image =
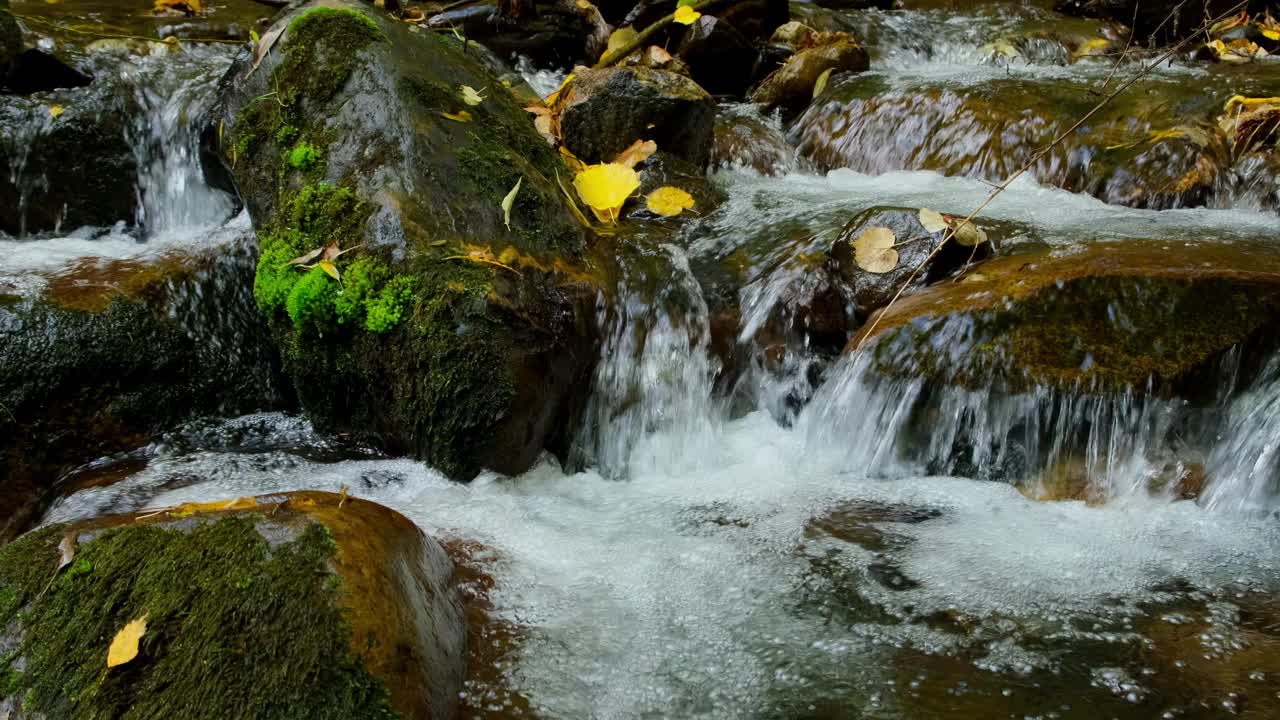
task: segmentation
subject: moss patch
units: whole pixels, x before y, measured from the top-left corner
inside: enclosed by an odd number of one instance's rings
[[[288,162],[294,169],[304,171],[311,169],[320,159],[322,154],[320,149],[309,143],[303,142],[296,145],[290,152],[288,158]]]
[[[342,582],[325,570],[335,550],[327,530],[311,523],[296,540],[271,548],[247,516],[233,516],[194,527],[189,533],[139,524],[112,530],[79,548],[76,566],[51,582],[62,526],[48,527],[0,549],[0,628],[18,620],[22,636],[15,654],[4,659],[0,673],[12,696],[22,697],[26,711],[67,719],[180,717],[197,720],[239,717],[394,719],[386,690],[351,653],[351,636],[338,604]],[[145,614],[149,622],[137,660],[107,671],[106,653],[110,640],[124,624]],[[25,660],[21,672],[15,668],[15,657]]]

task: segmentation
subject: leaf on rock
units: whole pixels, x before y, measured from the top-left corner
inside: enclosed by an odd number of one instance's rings
[[[617,51],[635,42],[638,38],[638,33],[632,26],[627,26],[618,29],[611,33],[608,39],[606,48],[600,59],[602,60],[613,55]]]
[[[694,198],[687,192],[676,187],[666,186],[655,190],[646,197],[646,205],[647,209],[657,214],[667,217],[679,216],[684,210],[693,208],[695,203]]]
[[[631,168],[647,159],[656,152],[657,146],[654,140],[637,140],[617,156],[613,162]]]
[[[456,113],[449,113],[441,112],[441,115],[446,118],[457,122],[464,123],[472,121],[472,115],[466,110],[462,110]]]
[[[55,571],[60,571],[71,563],[75,555],[78,533],[73,531],[64,536],[59,544],[58,548],[60,554],[59,563]]]
[[[116,634],[111,643],[108,650],[107,667],[112,668],[129,662],[136,658],[139,651],[139,644],[147,629],[147,616],[143,615],[127,624]]]
[[[830,76],[834,68],[828,68],[821,73],[815,82],[813,89],[812,97],[815,99],[823,92],[828,82]]]
[[[516,196],[522,184],[523,176],[521,176],[508,194],[501,200],[501,207],[504,213],[504,223],[509,231],[511,228],[510,223],[511,209]]]
[[[587,166],[569,150],[565,147],[561,145],[559,152],[563,161],[568,168],[576,174],[583,172]]]
[[[56,119],[60,117],[64,112],[63,106],[56,104],[50,106],[48,111],[51,118]]]
[[[574,184],[580,197],[595,213],[600,220],[607,222],[616,222],[618,214],[626,200],[640,185],[639,177],[634,170],[618,163],[602,163],[587,167],[575,177]]]
[[[949,226],[944,217],[939,213],[927,208],[920,208],[918,215],[921,224],[927,232],[932,233],[943,231]]]
[[[550,107],[555,106],[561,96],[568,87],[575,77],[575,74],[571,73],[564,79],[559,87],[545,98],[545,103]]]
[[[856,265],[869,272],[878,274],[890,272],[896,267],[899,259],[899,253],[894,247],[896,240],[894,233],[889,228],[881,227],[872,227],[863,231],[853,242]]]
[[[486,98],[478,91],[469,85],[462,85],[460,88],[460,96],[465,103],[471,106],[478,106]]]
[[[689,5],[681,5],[675,12],[673,18],[674,22],[684,25],[690,25],[696,21],[702,14],[694,9]]]
[[[958,244],[967,247],[973,247],[981,244],[987,241],[987,237],[984,231],[979,228],[970,221],[960,218],[953,217],[951,219],[954,229],[953,237]]]

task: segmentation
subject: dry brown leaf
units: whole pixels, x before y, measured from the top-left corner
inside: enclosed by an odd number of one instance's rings
[[[634,168],[636,164],[644,161],[654,154],[657,149],[656,141],[640,139],[636,141],[623,151],[615,158],[614,162],[629,168]]]
[[[919,221],[927,232],[932,233],[943,231],[949,226],[944,217],[939,213],[927,208],[920,208],[918,215]]]
[[[73,531],[64,536],[60,542],[58,547],[60,555],[58,565],[55,571],[60,571],[71,563],[75,555],[77,539],[77,533]]]
[[[954,228],[953,238],[959,244],[966,247],[971,247],[979,245],[987,241],[987,237],[984,231],[979,228],[970,221],[957,217],[951,217],[950,220]]]
[[[861,268],[869,272],[879,274],[892,271],[897,265],[899,258],[899,253],[894,247],[896,238],[891,229],[883,227],[872,227],[863,231],[853,242],[856,264]]]

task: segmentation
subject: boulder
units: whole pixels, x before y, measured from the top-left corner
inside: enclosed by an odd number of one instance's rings
[[[399,513],[367,501],[317,491],[297,493],[194,504],[138,515],[110,516],[44,527],[0,549],[0,675],[0,707],[20,718],[147,716],[200,719],[229,718],[455,718],[465,670],[465,621],[451,561],[440,546]],[[139,619],[146,623],[135,653],[112,668],[107,650],[126,626]]]
[[[561,135],[564,146],[586,163],[610,161],[637,139],[655,140],[659,148],[691,162],[701,168],[709,161],[716,106],[711,96],[693,80],[671,72],[635,66],[580,71],[562,96],[560,120]]]
[[[487,1],[446,11],[429,17],[427,26],[443,30],[455,28],[466,37],[485,46],[507,62],[520,55],[527,57],[538,67],[571,67],[587,58],[583,55],[593,28],[571,2],[534,2],[534,15],[516,20],[504,16],[499,9],[500,3],[496,0]]]
[[[754,111],[722,106],[717,113],[711,157],[711,168],[750,168],[763,175],[782,175],[796,167],[796,151],[787,141],[777,121],[764,118]]]
[[[0,0],[0,85],[4,85],[4,80],[9,74],[15,60],[22,50],[22,34],[16,20],[9,12],[10,0]]]
[[[1122,243],[1095,243],[1070,254],[1032,253],[995,258],[975,266],[956,282],[943,283],[903,297],[869,324],[850,342],[850,348],[873,340],[873,360],[880,371],[969,387],[986,387],[994,383],[1014,391],[1031,386],[1060,388],[1075,392],[1141,388],[1152,393],[1175,392],[1189,397],[1212,392],[1216,385],[1198,375],[1215,369],[1218,359],[1234,347],[1268,342],[1280,315],[1280,264],[1265,245],[1256,247],[1215,242],[1185,243],[1173,250],[1163,243],[1134,240]]]
[[[704,15],[690,25],[680,42],[676,55],[688,65],[693,79],[711,94],[739,97],[744,94],[752,79],[752,71],[760,54],[748,39],[725,20],[711,15]]]
[[[10,130],[0,135],[0,231],[14,235],[88,226],[110,226],[118,221],[133,222],[137,205],[137,157],[126,138],[132,122],[123,97],[131,97],[107,81],[79,88],[56,90],[36,98],[0,94],[0,123]],[[54,104],[63,108],[56,118],[49,110]]]
[[[587,239],[559,187],[570,175],[512,94],[451,34],[419,31],[355,0],[327,0],[303,5],[277,19],[255,57],[247,53],[230,68],[206,128],[207,151],[221,160],[252,217],[261,249],[254,296],[269,322],[304,410],[321,431],[346,432],[394,453],[413,453],[457,479],[468,479],[484,468],[515,474],[529,468],[545,449],[566,450],[577,400],[594,363],[592,277],[580,263]],[[508,219],[501,205],[517,185]],[[480,94],[466,100],[463,85]]]
[[[247,290],[252,277],[252,260],[245,253],[228,250],[222,255],[165,254],[159,257],[127,260],[85,259],[56,274],[22,278],[41,289],[25,292],[0,280],[0,466],[0,540],[12,538],[30,524],[60,491],[59,481],[67,471],[100,456],[142,447],[157,433],[189,419],[206,414],[236,414],[279,405],[275,355]]]
[[[735,2],[719,5],[706,10],[706,14],[712,14],[735,28],[750,41],[763,41],[768,39],[775,29],[791,18],[788,0],[739,0]],[[640,30],[675,11],[677,6],[676,0],[639,0],[620,24]],[[662,46],[669,46],[663,41],[669,38],[679,39],[678,26],[665,29],[673,34],[664,37],[663,31],[659,31],[654,43]]]
[[[780,106],[790,111],[797,112],[807,106],[813,97],[815,84],[823,73],[830,70],[832,74],[866,71],[869,66],[869,55],[860,45],[851,39],[842,39],[829,44],[804,50],[794,55],[762,81],[751,95],[751,101],[770,107]]]
[[[1056,0],[1054,10],[1069,15],[1106,19],[1132,26],[1135,37],[1145,44],[1171,44],[1189,36],[1211,19],[1226,14],[1239,14],[1239,3],[1228,0],[1206,0],[1194,4],[1173,0],[1157,0],[1149,3],[1136,0]],[[1251,14],[1265,10],[1267,6],[1266,0],[1249,0],[1243,9]]]
[[[901,287],[910,280],[914,289],[936,282],[953,274],[968,262],[986,258],[991,252],[990,241],[969,248],[951,240],[934,256],[933,251],[944,235],[944,230],[929,231],[922,225],[918,209],[872,208],[851,219],[832,246],[830,256],[833,265],[851,289],[855,310],[864,318],[890,303]],[[898,257],[896,265],[888,272],[873,272],[861,267],[857,261],[854,244],[861,235],[873,228],[887,229],[892,232]],[[923,272],[915,272],[921,265],[925,268]]]

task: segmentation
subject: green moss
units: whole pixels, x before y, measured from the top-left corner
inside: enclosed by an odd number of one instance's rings
[[[286,145],[292,142],[298,135],[298,129],[294,126],[290,124],[285,124],[278,129],[276,135],[276,141],[281,145]]]
[[[300,98],[319,101],[329,98],[344,85],[359,60],[357,56],[360,50],[374,42],[387,41],[387,37],[379,28],[374,20],[356,10],[322,7],[314,7],[301,13],[289,23],[285,59],[280,68],[282,86],[288,88],[289,96],[285,98],[286,105]]]
[[[363,323],[366,316],[365,304],[368,299],[376,294],[378,288],[385,284],[390,273],[386,265],[372,258],[364,257],[353,263],[344,273],[343,287],[334,301],[337,319],[340,324],[355,326]]]
[[[77,720],[163,718],[210,720],[238,717],[348,719],[393,719],[386,689],[352,653],[350,632],[338,604],[339,593],[325,567],[335,551],[325,528],[312,523],[294,540],[271,548],[250,519],[240,515],[202,524],[186,532],[139,524],[108,531],[76,551],[94,568],[90,574],[64,573],[51,583],[62,526],[55,526],[27,536],[0,549],[0,586],[19,596],[21,640],[14,654],[1,660],[0,688],[9,698],[22,697],[26,714]],[[108,671],[105,660],[110,639],[129,621],[146,615],[148,626],[136,660]],[[0,628],[19,620],[12,603],[0,615]],[[23,673],[14,670],[16,657],[23,659]]]
[[[394,328],[404,319],[416,285],[416,279],[410,276],[397,276],[385,285],[376,296],[370,296],[366,302],[366,329],[376,333],[383,333]]]
[[[288,161],[291,167],[295,169],[305,171],[311,168],[320,159],[322,154],[319,148],[306,142],[303,142],[296,145],[290,152],[288,157]]]
[[[323,270],[317,267],[312,269],[296,282],[290,292],[286,304],[287,313],[298,333],[315,332],[322,335],[331,332],[337,319],[334,304],[338,294],[337,283]]]

